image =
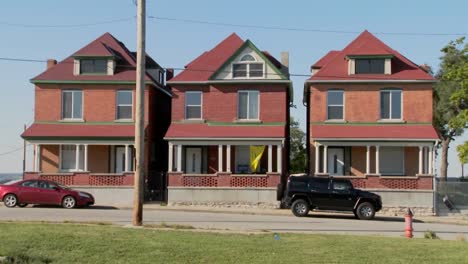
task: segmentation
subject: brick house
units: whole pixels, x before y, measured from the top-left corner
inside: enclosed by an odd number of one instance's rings
[[[433,95],[432,84],[436,81],[425,70],[385,44],[367,31],[365,31],[343,49],[329,52],[311,67],[312,75],[304,84],[304,100],[307,107],[307,135],[310,172],[315,175],[336,176],[350,178],[356,187],[373,190],[381,194],[386,208],[412,206],[424,213],[430,213],[433,205],[434,146],[437,142],[438,136],[432,125],[433,111]]]
[[[183,71],[168,82],[173,92],[171,124],[165,138],[169,143],[168,186],[168,203],[215,203],[276,204],[276,188],[288,169],[289,137],[289,107],[292,96],[292,85],[288,75],[288,53],[282,53],[282,64],[267,52],[261,51],[249,40],[243,41],[237,34],[232,34],[212,49],[202,54],[187,65]]]
[[[134,171],[134,131],[136,67],[136,54],[128,50],[125,45],[107,32],[59,63],[50,59],[47,64],[47,70],[30,80],[35,86],[35,100],[34,123],[21,135],[27,142],[35,146],[34,157],[34,172],[25,172],[24,178],[44,178],[85,189],[96,195],[97,203],[131,203]],[[145,94],[145,148],[146,152],[145,172],[149,189],[155,189],[162,180],[159,171],[165,171],[167,167],[167,144],[162,139],[169,125],[171,94],[164,84],[165,71],[151,57],[146,56]]]

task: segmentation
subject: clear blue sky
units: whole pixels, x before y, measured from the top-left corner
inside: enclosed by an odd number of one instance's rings
[[[467,33],[468,21],[468,1],[410,1],[406,0],[380,1],[246,1],[173,0],[169,1],[147,0],[147,15],[153,16],[236,24],[360,32],[366,29],[373,32]],[[0,57],[26,58],[44,60],[50,58],[63,59],[105,32],[109,32],[122,41],[133,51],[136,46],[136,25],[135,20],[90,26],[74,27],[26,27],[8,26],[3,23],[37,25],[68,25],[85,24],[133,17],[137,13],[133,0],[91,0],[69,1],[48,0],[34,1],[16,0],[3,3],[0,13]],[[290,72],[298,74],[309,74],[310,65],[332,49],[341,49],[359,34],[273,30],[189,23],[163,20],[148,19],[147,32],[147,50],[162,66],[180,68],[233,32],[237,32],[243,39],[251,39],[261,50],[267,50],[278,58],[281,51],[290,51]],[[19,172],[22,167],[22,151],[5,154],[23,146],[19,136],[25,124],[33,122],[34,87],[28,80],[45,70],[45,63],[15,62],[0,61],[0,81],[2,92],[0,99],[0,172]],[[382,40],[418,64],[426,63],[437,69],[441,48],[456,36],[410,36],[375,34]],[[305,109],[302,105],[302,90],[305,77],[293,77],[296,108],[292,113],[305,130]],[[466,136],[451,144],[449,173],[454,176],[460,175],[460,168],[455,155],[455,145],[466,140]],[[33,158],[29,150],[28,163]]]

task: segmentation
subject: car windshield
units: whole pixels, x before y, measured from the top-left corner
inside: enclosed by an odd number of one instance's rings
[[[69,189],[71,188],[67,186],[60,183],[56,183],[60,188],[65,189]]]

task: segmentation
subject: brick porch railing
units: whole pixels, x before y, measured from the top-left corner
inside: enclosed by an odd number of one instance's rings
[[[112,174],[93,173],[85,172],[59,173],[46,173],[28,172],[24,172],[24,179],[42,179],[54,181],[68,186],[133,186],[134,180],[134,173]]]
[[[280,181],[280,174],[276,173],[260,174],[232,174],[228,173],[206,174],[185,174],[178,172],[168,172],[168,187],[232,187],[272,188],[276,188]]]
[[[371,175],[367,175],[363,177],[351,176],[336,176],[336,178],[343,178],[350,179],[352,183],[355,188],[366,189],[397,189],[420,190],[433,190],[433,175],[403,176],[387,176]]]

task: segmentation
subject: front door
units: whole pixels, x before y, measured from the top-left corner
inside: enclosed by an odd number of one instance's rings
[[[328,148],[328,171],[329,175],[336,176],[343,176],[344,174],[344,149],[342,148]]]
[[[115,147],[115,173],[123,173],[125,170],[125,147],[123,147],[117,146],[119,147]]]
[[[202,157],[202,148],[186,148],[185,165],[185,172],[188,174],[199,174],[201,173]]]

